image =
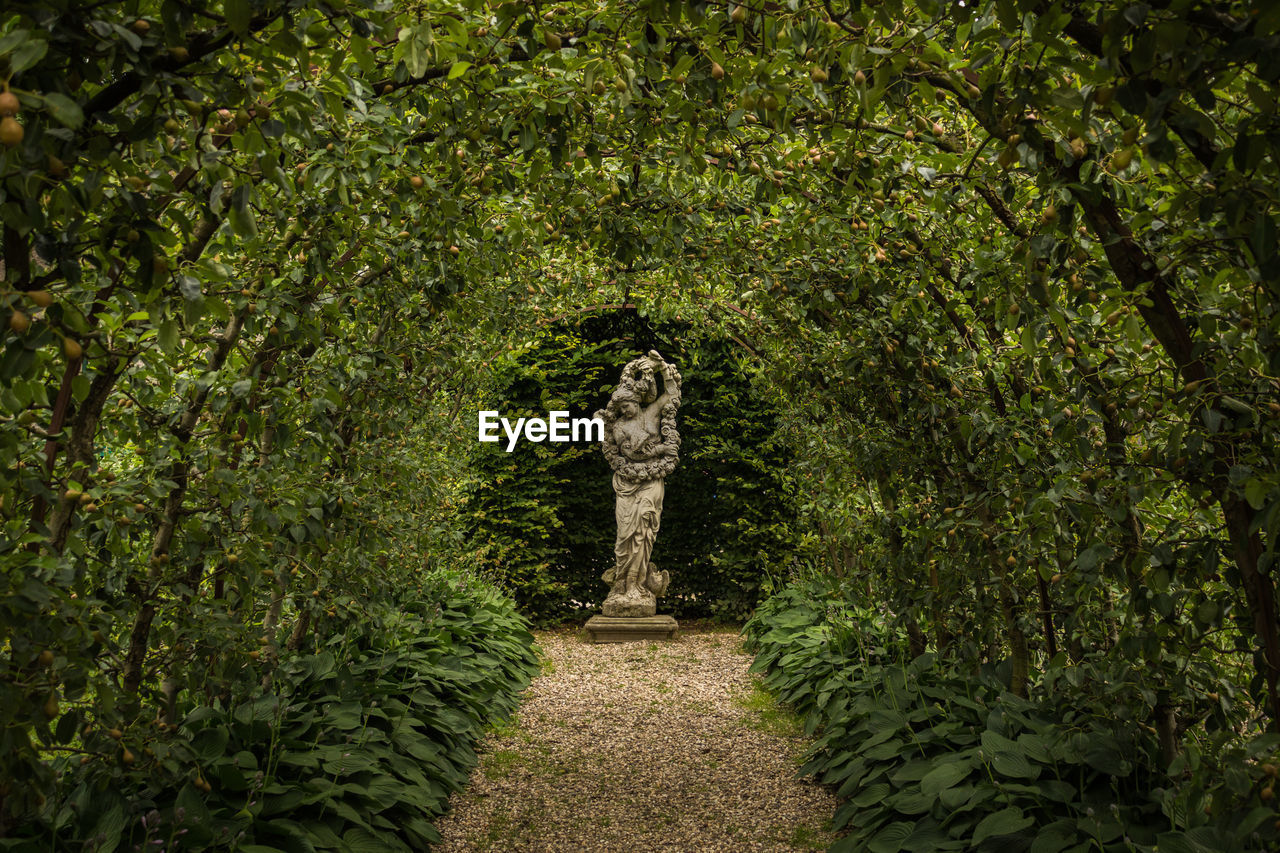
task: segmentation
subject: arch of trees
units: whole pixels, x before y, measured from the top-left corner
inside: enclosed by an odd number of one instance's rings
[[[231,0],[81,3],[9,3],[0,24],[0,188],[6,328],[0,367],[2,533],[0,767],[6,831],[54,806],[56,756],[116,780],[153,772],[190,711],[262,688],[293,651],[317,651],[383,601],[417,588],[425,568],[467,563],[457,515],[460,421],[546,322],[588,303],[634,304],[657,320],[695,317],[757,354],[759,387],[776,397],[797,461],[814,569],[839,578],[923,651],[965,663],[1007,659],[1010,692],[1037,691],[1041,674],[1098,659],[1125,661],[1169,761],[1197,722],[1243,733],[1280,726],[1280,637],[1273,577],[1280,498],[1279,203],[1280,8],[1242,0],[724,3],[406,2]]]

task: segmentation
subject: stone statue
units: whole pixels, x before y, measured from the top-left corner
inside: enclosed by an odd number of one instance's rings
[[[627,363],[620,382],[605,409],[595,413],[604,423],[603,452],[612,469],[617,529],[615,549],[616,563],[601,576],[611,588],[602,608],[605,617],[654,617],[657,598],[666,592],[670,573],[660,570],[649,560],[660,525],[664,492],[664,478],[676,468],[680,441],[675,418],[680,404],[680,373],[655,351]]]

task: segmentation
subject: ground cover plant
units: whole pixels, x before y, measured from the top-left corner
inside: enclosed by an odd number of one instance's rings
[[[1051,672],[1028,699],[1008,692],[1009,665],[966,671],[929,653],[909,660],[906,634],[892,635],[872,613],[852,607],[837,585],[811,582],[788,587],[764,604],[744,629],[767,687],[806,717],[806,729],[819,735],[803,770],[836,787],[844,802],[834,816],[835,827],[849,832],[832,850],[1029,850],[1045,852],[1098,850],[1268,850],[1277,836],[1275,811],[1260,792],[1272,786],[1278,737],[1265,734],[1242,746],[1220,732],[1188,745],[1188,756],[1172,767],[1163,765],[1156,729],[1133,723],[1148,717],[1151,703],[1139,681],[1113,663],[1089,662]]]
[[[1005,810],[947,819],[909,796],[926,781],[884,770],[885,801],[848,824],[884,849],[930,818],[952,841],[1067,836],[1075,844],[1266,845],[1274,832],[1273,737],[1280,729],[1280,620],[1274,580],[1280,501],[1280,240],[1280,7],[1258,0],[690,3],[135,0],[16,2],[0,12],[0,419],[0,841],[83,827],[62,811],[74,786],[98,773],[141,805],[165,748],[220,717],[261,767],[271,752],[233,714],[264,695],[327,690],[316,655],[334,654],[334,672],[374,664],[369,648],[344,643],[354,614],[379,620],[408,600],[442,601],[430,577],[503,579],[492,558],[558,530],[537,506],[478,542],[473,485],[505,474],[473,466],[474,412],[532,369],[530,356],[584,315],[691,330],[717,352],[683,374],[690,400],[726,385],[770,426],[707,422],[689,437],[724,462],[741,522],[707,528],[706,563],[673,571],[727,570],[731,584],[695,609],[733,617],[792,579],[837,581],[799,590],[883,647],[884,690],[848,692],[847,717],[816,717],[824,732],[857,731],[890,695],[919,704],[916,682],[956,716],[971,755],[929,783],[939,802],[969,785]],[[538,556],[522,602],[533,621],[563,616],[564,592]],[[827,666],[863,683],[871,660],[840,638]],[[1069,733],[1118,744],[1119,767],[1071,750]],[[507,661],[523,659],[515,621],[492,624]],[[1023,756],[1016,784],[987,757],[989,749]],[[813,690],[831,675],[819,668],[785,689]],[[212,815],[223,814],[222,793],[198,789]],[[926,702],[910,731],[940,726]],[[356,794],[353,815],[380,832]],[[1107,790],[1120,815],[1093,804]]]
[[[105,851],[157,844],[174,850],[418,850],[440,839],[432,823],[445,810],[449,794],[463,788],[476,759],[474,746],[485,729],[506,719],[538,665],[531,636],[509,602],[479,583],[438,576],[428,595],[345,615],[341,629],[318,648],[283,659],[269,686],[184,709],[174,725],[138,726],[123,732],[85,729],[82,754],[121,752],[120,763],[81,762],[76,753],[52,764],[63,790],[43,822],[27,825],[6,840],[6,850],[79,849]],[[137,764],[146,767],[145,775],[128,772]]]

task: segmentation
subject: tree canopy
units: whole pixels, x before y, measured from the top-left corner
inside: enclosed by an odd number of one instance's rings
[[[457,510],[469,411],[554,321],[585,306],[632,306],[655,321],[695,323],[753,354],[757,392],[779,407],[817,571],[841,578],[920,650],[959,660],[1008,660],[1008,690],[1025,695],[1041,675],[1099,657],[1128,659],[1170,761],[1194,719],[1239,732],[1280,726],[1280,634],[1273,576],[1280,513],[1279,166],[1280,6],[1256,1],[1011,0],[744,3],[430,2],[231,0],[15,3],[0,16],[0,194],[7,331],[0,359],[1,624],[0,775],[9,826],[39,812],[56,786],[49,754],[67,750],[114,779],[172,759],[123,762],[113,732],[153,715],[168,727],[196,706],[267,683],[280,655],[316,646],[369,605],[416,587],[424,566],[473,564]],[[152,727],[134,745],[162,743],[173,731]]]

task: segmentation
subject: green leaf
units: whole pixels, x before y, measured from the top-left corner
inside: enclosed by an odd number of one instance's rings
[[[248,183],[238,185],[233,193],[231,202],[227,212],[233,231],[239,236],[249,238],[256,237],[258,232],[256,220],[250,205],[250,199],[251,189]]]
[[[884,827],[871,839],[866,848],[869,853],[898,853],[902,848],[904,843],[911,835],[914,828],[914,824],[900,821],[892,823]]]
[[[1061,827],[1051,826],[1045,828],[1038,832],[1030,849],[1030,853],[1059,853],[1076,842],[1077,835]]]
[[[1245,497],[1251,507],[1255,510],[1262,510],[1266,505],[1271,489],[1270,483],[1262,478],[1253,478],[1245,483],[1244,491]]]
[[[938,767],[927,774],[920,782],[921,793],[931,796],[936,796],[941,792],[953,787],[968,776],[970,772],[968,766],[955,762],[951,762]]]
[[[97,849],[102,853],[113,853],[122,839],[121,835],[125,826],[125,814],[122,806],[117,804],[102,815],[95,825],[93,835],[101,837],[105,840]]]
[[[1084,755],[1085,762],[1095,769],[1112,776],[1121,777],[1129,775],[1133,769],[1133,765],[1121,755],[1114,746],[1093,748]]]
[[[1032,764],[1022,752],[998,752],[992,757],[991,762],[993,769],[999,774],[1013,778],[1024,779],[1037,779],[1040,773],[1040,767]]]
[[[38,36],[30,30],[16,29],[0,41],[0,57],[7,53],[8,72],[15,75],[35,66],[47,53],[49,44],[46,39]]]
[[[391,844],[392,839],[390,835],[384,836],[360,827],[354,827],[343,833],[343,842],[347,849],[354,853],[385,853],[389,850],[405,849],[402,844]]]
[[[167,353],[171,353],[178,348],[178,321],[169,316],[160,322],[160,328],[156,330],[156,338],[160,344],[160,348]]]
[[[84,121],[83,113],[78,102],[60,93],[52,92],[44,95],[43,98],[45,107],[53,118],[65,127],[72,128],[78,128]]]
[[[971,839],[972,846],[977,846],[988,838],[1018,832],[1032,825],[1035,821],[1032,817],[1024,815],[1021,809],[1014,805],[1000,811],[987,815],[977,826]]]
[[[1160,853],[1216,853],[1213,849],[1198,842],[1182,831],[1172,831],[1159,834],[1157,838],[1157,845]]]
[[[176,277],[179,289],[185,299],[189,301],[194,301],[202,299],[203,295],[201,284],[197,278],[188,274],[182,273]]]
[[[861,808],[870,806],[883,800],[890,792],[890,788],[888,784],[882,783],[878,783],[871,786],[849,801],[854,805]]]
[[[531,125],[527,124],[521,127],[519,135],[519,141],[522,149],[526,152],[533,150],[536,146],[538,141],[538,135],[536,129]]]

